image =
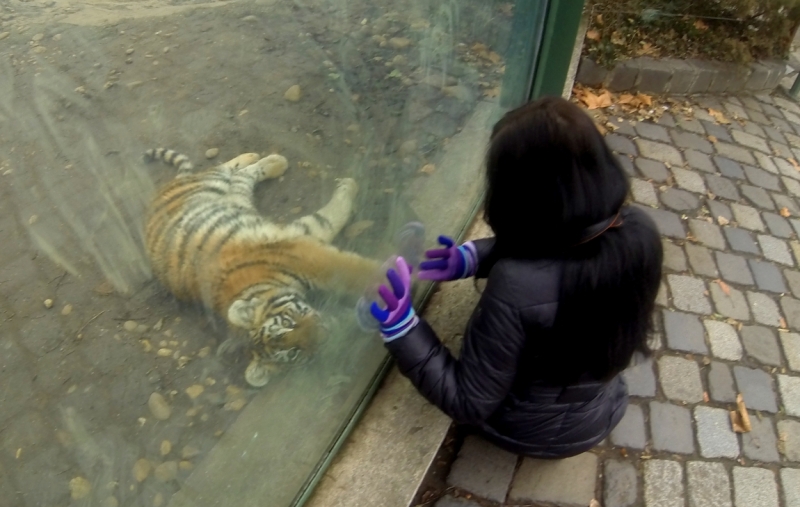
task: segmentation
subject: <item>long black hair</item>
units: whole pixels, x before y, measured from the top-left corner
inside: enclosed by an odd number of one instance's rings
[[[485,219],[496,234],[496,254],[500,257],[526,259],[557,258],[561,266],[560,298],[553,329],[545,343],[534,343],[547,371],[541,372],[544,377],[562,382],[573,382],[586,375],[606,381],[627,367],[634,353],[651,354],[646,340],[652,328],[652,314],[661,276],[663,254],[660,238],[654,223],[643,211],[623,206],[629,187],[627,176],[590,118],[580,108],[561,98],[545,97],[509,112],[494,126],[487,158],[487,195],[485,205]],[[581,244],[587,230],[600,223],[609,224],[619,212],[623,224]]]

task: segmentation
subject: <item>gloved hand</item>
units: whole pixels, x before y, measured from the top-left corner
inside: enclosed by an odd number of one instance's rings
[[[397,270],[391,268],[387,272],[387,277],[392,287],[391,291],[383,284],[378,290],[380,296],[384,301],[386,305],[385,309],[380,308],[377,302],[373,302],[370,307],[371,314],[379,322],[381,333],[386,343],[406,335],[406,334],[420,322],[412,305],[411,296],[411,273],[413,268],[407,264],[403,257],[398,257],[395,262]]]
[[[427,261],[421,263],[418,278],[422,280],[443,281],[448,281],[472,277],[477,270],[478,264],[477,251],[473,242],[469,241],[456,247],[452,239],[445,236],[439,236],[438,242],[446,248],[426,250],[425,255],[428,259],[436,259]]]

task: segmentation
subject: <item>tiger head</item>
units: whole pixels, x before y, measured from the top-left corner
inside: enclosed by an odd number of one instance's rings
[[[250,385],[260,387],[268,383],[270,375],[281,363],[292,363],[301,361],[307,358],[308,351],[322,339],[320,315],[296,294],[287,294],[282,296],[265,298],[255,297],[248,300],[236,300],[228,309],[228,320],[232,325],[247,329],[255,348],[252,361],[245,371],[245,378]]]

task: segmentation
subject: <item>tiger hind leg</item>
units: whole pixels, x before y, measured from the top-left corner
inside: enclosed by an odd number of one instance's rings
[[[358,185],[354,179],[350,178],[339,179],[331,200],[323,207],[314,213],[300,218],[287,225],[286,229],[294,235],[307,235],[315,238],[325,243],[330,243],[342,229],[351,217],[353,208],[353,201],[358,192]]]

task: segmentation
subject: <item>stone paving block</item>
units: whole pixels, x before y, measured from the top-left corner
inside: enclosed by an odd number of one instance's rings
[[[690,132],[700,135],[705,135],[706,133],[702,124],[697,120],[689,118],[684,116],[680,116],[677,120],[677,125],[684,130]]]
[[[760,249],[750,233],[742,229],[734,227],[725,227],[723,231],[732,249],[740,252],[754,254],[760,254]]]
[[[724,127],[715,123],[705,120],[701,120],[701,122],[708,134],[716,137],[718,141],[732,142],[733,140],[728,130]]]
[[[788,327],[796,330],[800,330],[800,300],[799,300],[786,296],[781,298],[781,305]]]
[[[630,139],[621,135],[613,133],[610,133],[605,136],[605,140],[611,150],[618,153],[622,153],[635,156],[638,155],[635,145]]]
[[[771,140],[781,144],[786,144],[785,138],[778,129],[776,129],[773,127],[765,125],[763,127],[765,132]]]
[[[781,316],[776,303],[765,294],[747,291],[747,298],[755,320],[759,323],[771,326],[778,327],[780,323]]]
[[[704,354],[708,352],[704,338],[703,328],[697,316],[680,312],[663,310],[664,328],[667,345],[670,349],[689,352],[694,352]]]
[[[778,493],[775,475],[772,471],[766,469],[751,467],[741,467],[735,466],[733,470],[734,494],[734,501],[735,507],[779,507]]]
[[[628,176],[633,177],[637,176],[636,170],[634,168],[632,160],[628,156],[624,155],[614,155],[622,168]]]
[[[448,484],[464,489],[482,497],[498,502],[504,501],[516,467],[517,456],[507,451],[503,450],[476,436],[468,436],[464,441],[447,479]]]
[[[713,355],[722,359],[737,361],[742,358],[742,347],[736,330],[728,323],[712,320],[704,320],[704,325],[709,336],[709,341]]]
[[[734,387],[734,380],[729,368],[726,364],[717,362],[712,362],[708,372],[709,390],[711,399],[715,401],[728,403],[736,401],[736,391]]]
[[[664,266],[672,270],[681,272],[687,270],[687,265],[685,256],[683,250],[680,246],[676,245],[669,241],[662,238],[662,245],[664,256]]]
[[[633,404],[629,404],[625,414],[619,423],[610,434],[610,439],[614,446],[618,446],[637,449],[644,449],[647,442],[644,417],[642,410],[638,405]]]
[[[727,199],[736,201],[740,199],[740,194],[734,182],[727,178],[713,174],[710,174],[705,176],[708,189],[714,195]]]
[[[701,456],[708,458],[719,458],[724,457],[733,459],[739,456],[739,445],[737,437],[732,428],[728,410],[701,406],[694,408],[694,417],[697,428],[697,434]]]
[[[597,472],[597,456],[587,452],[574,457],[557,460],[544,460],[528,458],[524,458],[520,467],[515,475],[509,495],[509,501],[517,503],[530,502],[549,502],[564,506],[587,507],[594,497]]]
[[[681,154],[677,149],[670,145],[640,138],[635,140],[639,150],[643,157],[655,160],[674,166],[679,166],[683,164],[683,158]]]
[[[765,232],[765,226],[760,217],[758,210],[752,207],[735,203],[734,202],[731,206],[734,216],[740,227],[754,231]]]
[[[782,180],[788,191],[792,196],[796,197],[800,197],[800,182],[794,180],[788,177],[784,176]]]
[[[754,136],[760,138],[765,141],[765,145],[767,145],[766,142],[767,135],[757,120],[753,117],[753,121],[746,122],[743,126],[745,132]],[[756,112],[751,112],[762,117],[760,118],[766,119],[766,117]],[[758,151],[754,151],[754,153],[761,153]],[[750,114],[750,112],[747,113]]]
[[[678,126],[673,115],[669,113],[665,113],[660,116],[656,122],[659,125],[672,128]]]
[[[707,290],[703,281],[695,277],[671,274],[667,276],[670,292],[672,295],[673,303],[677,309],[693,313],[706,314],[712,313],[712,309],[710,303],[704,293]]]
[[[753,153],[758,163],[759,167],[764,170],[772,174],[779,174],[778,168],[775,164],[770,155],[769,155],[757,151]]]
[[[665,283],[662,281],[659,286],[659,289],[656,298],[656,305],[663,307],[669,306],[669,301],[668,290]]]
[[[695,461],[691,461],[686,464],[687,481],[689,492],[689,498],[688,507],[731,507],[731,489],[728,474],[724,466],[720,463],[714,463]]]
[[[635,159],[635,165],[644,178],[652,180],[661,183],[665,182],[670,178],[670,173],[665,164],[661,162],[640,157]]]
[[[637,134],[641,137],[656,141],[659,141],[670,144],[671,142],[667,129],[662,126],[646,121],[637,123],[635,127]]]
[[[758,240],[761,247],[764,257],[788,266],[794,266],[794,262],[786,242],[783,240],[767,235],[758,235]]]
[[[653,186],[650,182],[635,178],[631,178],[630,182],[631,184],[631,192],[635,201],[650,206],[658,206],[659,203],[657,195]]]
[[[790,370],[800,372],[800,334],[788,332],[779,332],[778,334],[783,347],[783,351],[788,363]]]
[[[687,165],[692,168],[707,173],[715,173],[717,169],[714,165],[709,155],[692,149],[684,151],[684,155]]]
[[[796,179],[796,175],[797,171],[794,167],[786,158],[792,158],[793,155],[791,151],[787,146],[786,149],[788,154],[778,157],[774,157],[773,161],[779,171],[779,173],[790,178]]]
[[[773,153],[781,157],[788,158],[792,158],[792,153],[788,145],[784,143],[771,141],[769,143],[773,149]],[[778,123],[774,119],[772,123]]]
[[[602,85],[608,75],[608,70],[603,66],[598,64],[590,58],[582,57],[579,62],[576,78],[576,81],[585,85],[594,87]]]
[[[800,265],[800,242],[793,240],[792,239],[789,243],[794,255],[794,257]]]
[[[778,293],[783,293],[788,290],[783,280],[780,270],[773,264],[761,261],[750,259],[749,263],[756,283],[760,289]]]
[[[444,496],[435,503],[434,507],[478,507],[481,505],[473,500],[468,500],[464,498],[457,498],[449,496]]]
[[[800,272],[794,270],[788,269],[784,269],[784,275],[788,283],[790,289],[794,295],[800,297]]]
[[[742,119],[746,120],[750,118],[749,117],[744,109],[741,105],[733,103],[731,101],[727,101],[723,104],[728,113],[735,119]]]
[[[779,462],[780,459],[777,448],[777,440],[772,420],[767,417],[762,419],[758,417],[750,417],[752,429],[750,432],[742,434],[742,450],[744,455],[751,459],[763,462]]]
[[[788,239],[793,235],[793,230],[791,224],[784,218],[778,214],[767,212],[762,213],[762,218],[766,224],[770,232],[775,236]]]
[[[684,211],[699,208],[700,202],[696,195],[686,191],[675,188],[667,188],[660,195],[661,202],[668,208],[677,211]]]
[[[800,213],[800,207],[798,207],[795,201],[791,197],[778,193],[772,193],[772,197],[776,205],[779,210],[785,207],[796,217]]]
[[[687,243],[685,247],[688,259],[694,273],[697,274],[714,278],[718,278],[718,272],[712,255],[710,250],[702,246]]]
[[[665,236],[678,239],[685,239],[686,234],[683,224],[677,214],[667,211],[634,204],[634,205],[648,214],[655,223],[660,233]]]
[[[782,468],[780,472],[782,487],[784,493],[785,503],[785,507],[800,507],[800,469]]]
[[[726,157],[718,156],[714,156],[713,159],[720,173],[727,177],[739,179],[744,179],[745,177],[743,169],[739,163]]]
[[[736,289],[731,287],[726,293],[717,283],[711,283],[709,289],[717,312],[724,316],[745,321],[750,319],[750,311],[744,295]]]
[[[656,384],[655,375],[653,371],[653,362],[652,358],[635,360],[623,373],[624,378],[628,386],[629,396],[653,397],[656,393]]]
[[[716,252],[717,265],[723,279],[737,284],[752,285],[755,283],[748,266],[745,258],[732,254],[721,252]]]
[[[761,370],[748,368],[743,366],[734,366],[734,374],[739,392],[743,395],[744,401],[748,409],[765,411],[773,413],[777,412],[777,406],[773,384],[773,380],[769,374]]]
[[[779,451],[784,455],[787,460],[795,462],[800,462],[800,422],[792,420],[784,420],[777,423],[779,446]]]
[[[710,154],[714,152],[713,146],[709,141],[697,134],[678,130],[672,130],[670,134],[674,142],[674,145],[682,149],[691,149]]]
[[[756,161],[752,154],[745,148],[736,145],[723,142],[719,142],[714,145],[718,154],[729,159],[745,164],[754,165]]]
[[[707,201],[707,205],[715,221],[719,222],[719,217],[723,217],[725,219],[729,222],[733,220],[733,215],[730,207],[723,203],[718,201],[710,200]]]
[[[694,443],[692,431],[691,417],[689,409],[667,403],[655,402],[650,402],[650,420],[652,443],[654,450],[686,454],[694,453]]]
[[[777,340],[772,329],[761,326],[743,326],[740,332],[742,343],[747,354],[763,364],[767,365],[780,366],[781,362],[781,355]]]
[[[795,417],[800,417],[800,377],[778,374],[777,377],[782,404],[785,410],[787,415]]]
[[[683,169],[673,166],[672,171],[678,186],[692,192],[703,194],[706,194],[706,187],[703,179],[701,175],[693,171]]]
[[[778,191],[781,189],[778,177],[763,170],[746,164],[743,169],[748,180],[749,180],[755,185],[769,190]]]
[[[726,249],[726,243],[721,230],[719,226],[704,220],[690,219],[688,222],[690,230],[693,236],[702,243],[707,246],[715,249],[722,250]]]
[[[685,507],[683,480],[683,468],[679,462],[665,460],[649,460],[644,462],[644,502],[646,507]]]
[[[762,188],[749,185],[741,185],[741,191],[743,196],[754,205],[759,208],[769,210],[775,210],[775,206],[772,201],[768,192]]]
[[[613,460],[606,460],[604,468],[604,507],[630,507],[635,503],[638,495],[638,483],[636,469],[631,463],[625,461]]]
[[[703,388],[697,363],[693,361],[679,357],[667,356],[662,356],[658,361],[659,377],[663,391],[667,397],[672,400],[690,403],[694,403],[702,401],[703,397]]]
[[[740,144],[765,153],[771,153],[771,150],[765,139],[756,136],[743,131],[733,130],[732,135],[736,143]]]

